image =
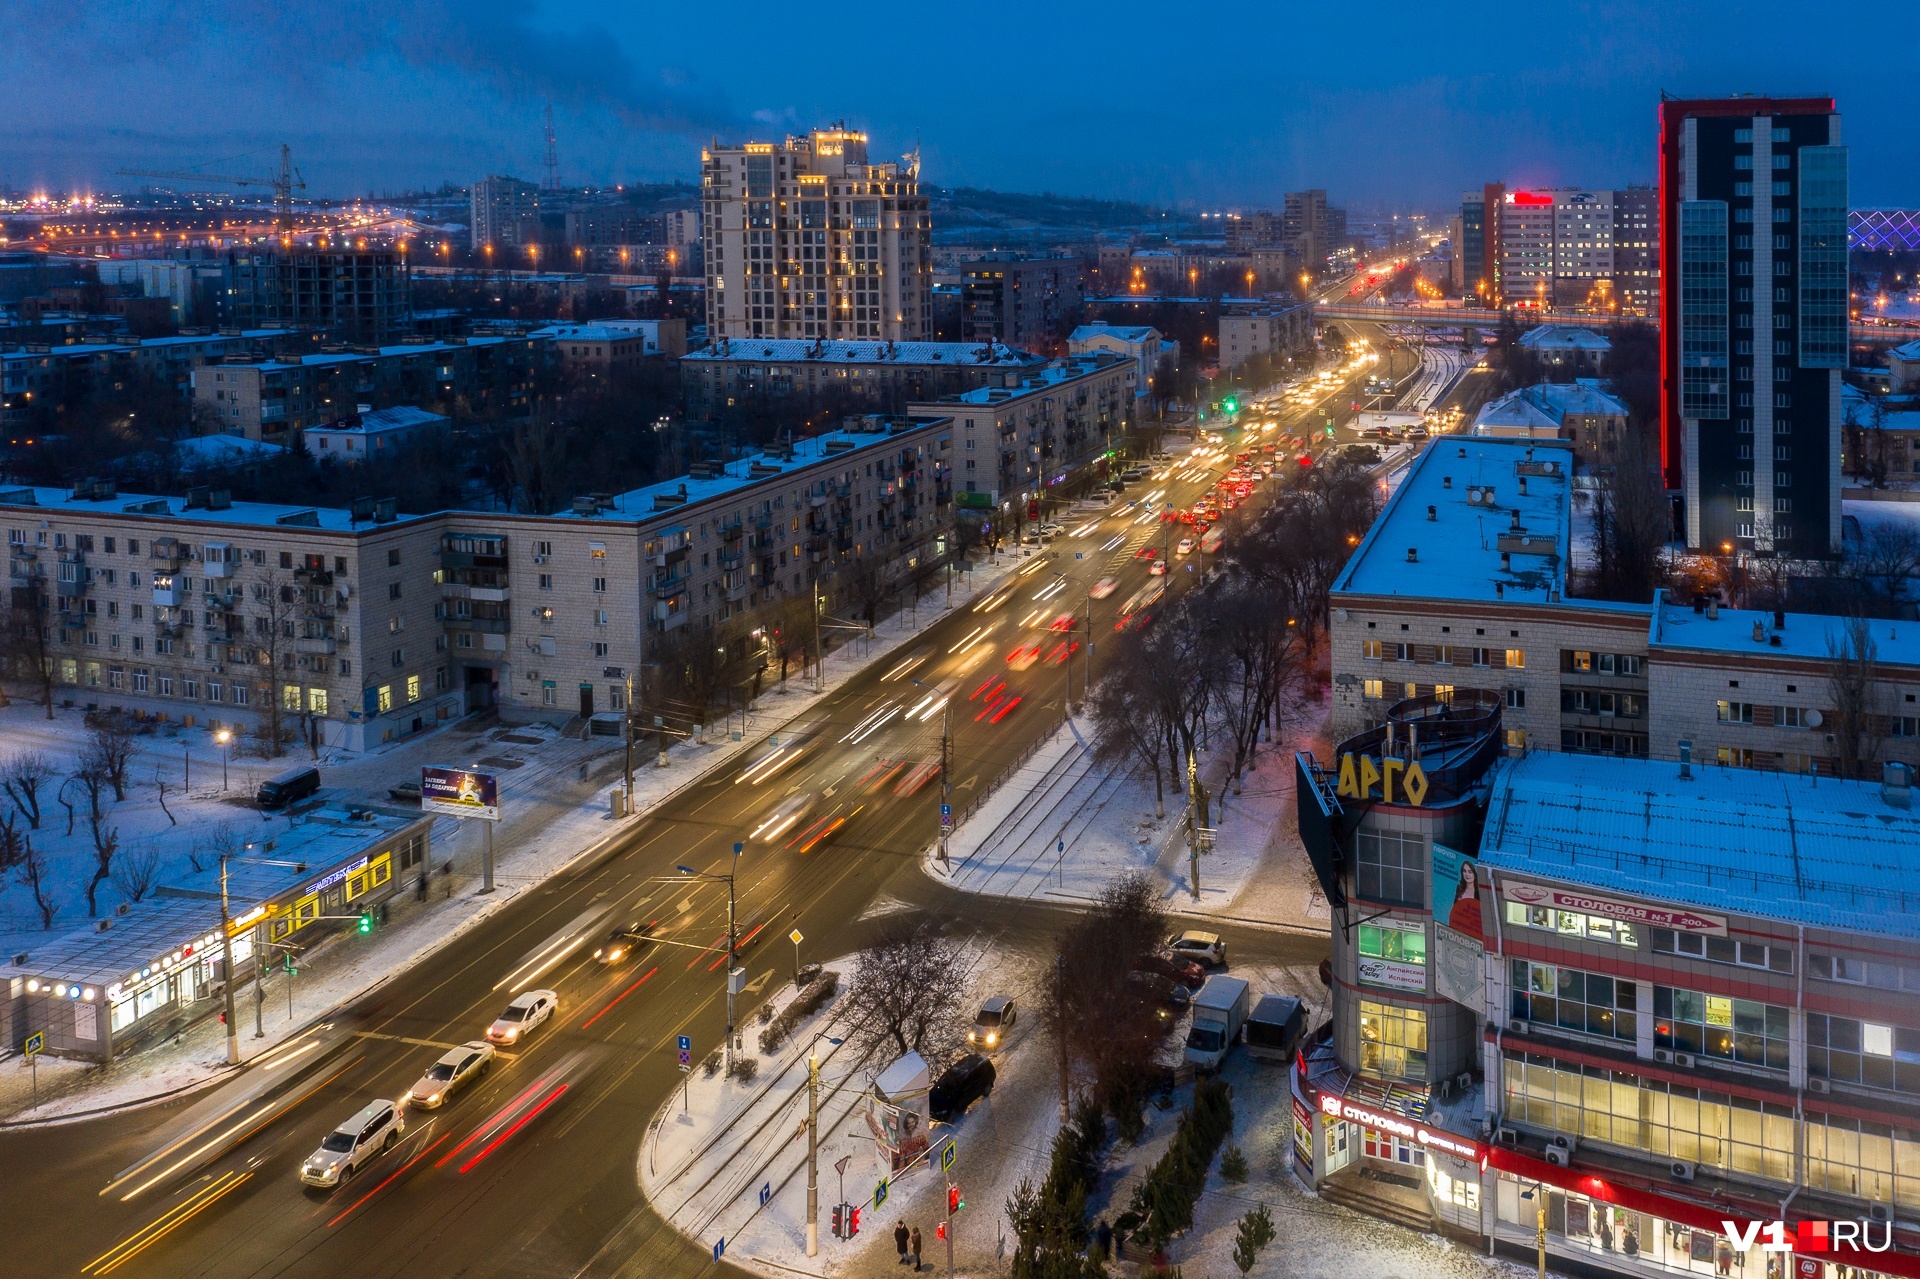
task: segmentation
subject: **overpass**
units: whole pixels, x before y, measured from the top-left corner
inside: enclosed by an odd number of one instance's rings
[[[1315,321],[1341,320],[1429,327],[1474,327],[1484,330],[1498,327],[1508,312],[1476,308],[1378,305],[1362,303],[1335,303],[1313,302]],[[1594,315],[1548,312],[1512,311],[1522,329],[1545,325],[1583,328],[1598,330],[1629,323],[1657,324],[1657,318],[1608,314]],[[1849,334],[1854,340],[1898,342],[1909,340],[1920,331],[1920,322],[1881,321],[1869,324],[1852,323]]]

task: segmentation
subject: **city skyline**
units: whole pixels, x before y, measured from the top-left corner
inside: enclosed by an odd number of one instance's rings
[[[573,185],[696,178],[702,143],[776,139],[841,119],[870,133],[876,158],[919,148],[930,183],[1112,197],[1186,208],[1265,207],[1287,190],[1321,185],[1350,203],[1441,208],[1473,184],[1620,186],[1652,181],[1658,95],[1833,93],[1847,113],[1859,205],[1920,203],[1912,140],[1901,127],[1894,48],[1847,41],[1844,29],[1796,26],[1785,4],[1738,5],[1743,42],[1725,40],[1727,14],[1669,14],[1643,4],[1545,15],[1497,5],[1470,28],[1354,30],[1328,16],[1225,13],[1202,33],[1155,30],[1145,8],[1090,30],[1070,14],[1020,13],[1035,46],[1066,51],[1037,77],[1016,60],[985,61],[1000,44],[958,27],[919,38],[932,66],[962,66],[984,93],[901,96],[889,75],[857,84],[793,73],[778,50],[743,46],[723,60],[702,55],[697,15],[632,15],[593,3],[565,11],[418,1],[394,6],[284,6],[268,18],[225,4],[197,11],[192,30],[170,9],[111,3],[0,52],[0,74],[25,89],[0,161],[0,182],[20,188],[114,189],[116,168],[196,166],[288,141],[316,195],[343,196],[469,182],[488,172],[539,173],[546,105],[553,103],[564,180]],[[851,22],[849,63],[888,66],[899,59],[896,24]],[[1123,129],[1115,126],[1116,89],[1140,75],[1165,77],[1173,92]],[[1217,37],[1237,29],[1233,48],[1272,48],[1272,58],[1229,67]],[[32,14],[8,0],[14,29],[37,29]],[[130,52],[104,61],[85,55],[108,44]],[[1145,37],[1163,56],[1135,67]]]

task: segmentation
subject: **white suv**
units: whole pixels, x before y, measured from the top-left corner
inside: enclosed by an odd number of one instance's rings
[[[391,1101],[375,1101],[367,1105],[327,1136],[319,1148],[303,1162],[300,1168],[300,1180],[309,1185],[329,1189],[336,1187],[397,1142],[404,1129],[404,1119],[398,1107]]]

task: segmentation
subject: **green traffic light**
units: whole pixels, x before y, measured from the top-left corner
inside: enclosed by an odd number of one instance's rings
[[[370,934],[373,930],[373,918],[371,912],[363,912],[359,917],[357,923],[357,931],[363,935]]]

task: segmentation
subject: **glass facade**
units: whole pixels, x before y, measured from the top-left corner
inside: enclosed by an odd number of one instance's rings
[[[1790,1009],[1781,1006],[1665,986],[1653,986],[1654,1042],[1657,1047],[1782,1071],[1788,1070]]]
[[[1511,1015],[1531,1022],[1633,1043],[1637,1035],[1636,983],[1566,967],[1514,959],[1510,961]]]
[[[1848,355],[1848,150],[1839,146],[1800,147],[1799,238],[1800,268],[1799,328],[1801,368],[1845,369]]]
[[[1361,1070],[1385,1077],[1424,1080],[1427,1073],[1427,1019],[1424,1010],[1398,1007],[1360,999]]]
[[[1724,419],[1729,415],[1728,209],[1724,201],[1686,201],[1680,207],[1681,412],[1685,418]]]
[[[1414,835],[1403,835],[1385,831],[1361,830],[1356,837],[1355,894],[1365,900],[1419,908],[1427,903],[1427,856],[1424,838]]]

